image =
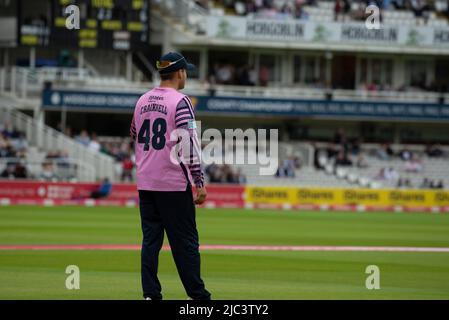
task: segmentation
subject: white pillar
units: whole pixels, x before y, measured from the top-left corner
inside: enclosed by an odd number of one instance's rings
[[[12,94],[15,95],[16,93],[16,74],[17,70],[15,66],[14,65],[11,69],[10,82],[10,89]]]
[[[119,77],[120,75],[121,62],[120,60],[121,54],[120,52],[115,55],[114,64],[114,75],[115,77]]]
[[[294,56],[292,51],[289,51],[287,54],[287,59],[285,59],[285,68],[286,66],[285,72],[286,76],[285,77],[286,83],[288,86],[292,86],[294,81]]]
[[[281,82],[283,85],[290,86],[292,83],[292,70],[293,66],[291,52],[287,51],[281,57],[280,55],[281,63],[281,71],[282,69],[281,76]]]
[[[33,118],[39,123],[44,124],[45,116],[44,118],[44,113],[42,109],[41,104],[37,103],[33,111]]]
[[[406,84],[405,81],[405,63],[403,59],[398,58],[394,58],[393,63],[393,89],[396,90],[400,87]]]
[[[300,71],[299,82],[302,84],[306,83],[305,82],[306,68],[306,64],[308,61],[308,57],[305,55],[300,55]]]
[[[129,50],[126,54],[126,79],[130,81],[132,81],[132,52],[130,51]]]
[[[333,56],[332,52],[327,52],[325,53],[326,63],[326,87],[331,88],[332,86],[332,62]]]
[[[65,134],[67,122],[67,109],[65,105],[61,106],[61,132]]]
[[[367,68],[366,72],[367,72],[366,80],[367,84],[371,84],[372,82],[372,59],[370,58],[368,58],[366,59],[367,63]]]
[[[84,52],[81,48],[79,51],[78,49],[78,68],[81,69],[84,67]]]
[[[36,66],[36,49],[35,47],[31,47],[30,50],[29,63],[29,67],[34,69]]]
[[[259,75],[260,71],[260,52],[255,52],[254,55],[254,65],[256,76],[256,85],[260,85]]]
[[[315,79],[319,79],[320,71],[320,58],[322,58],[318,55],[316,55],[315,60],[314,73],[314,77]]]
[[[207,48],[203,48],[200,53],[200,62],[198,68],[199,66],[199,80],[201,81],[205,81],[207,80],[208,68],[208,50]]]
[[[4,92],[6,87],[6,74],[9,62],[9,53],[7,48],[6,47],[3,51],[3,55],[2,68],[0,74],[0,92]]]
[[[429,86],[434,82],[435,78],[435,61],[433,60],[428,60],[426,64],[426,85]]]
[[[167,53],[173,51],[172,41],[171,40],[172,32],[172,28],[167,25],[164,28],[163,32],[162,47],[162,55],[166,54]]]
[[[8,67],[9,63],[9,49],[7,48],[5,48],[4,51],[3,61],[3,65],[4,67]]]
[[[359,88],[361,80],[361,59],[359,55],[357,55],[356,58],[356,62],[355,79],[355,83],[354,88],[357,90]]]

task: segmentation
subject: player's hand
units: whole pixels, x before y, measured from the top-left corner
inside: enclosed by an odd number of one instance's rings
[[[205,187],[201,188],[197,188],[196,191],[197,191],[197,195],[194,201],[194,203],[200,205],[204,203],[206,199],[207,195],[207,192]]]

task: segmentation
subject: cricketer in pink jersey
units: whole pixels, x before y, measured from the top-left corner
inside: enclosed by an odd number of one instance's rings
[[[184,88],[188,69],[194,68],[180,53],[170,52],[158,61],[157,66],[161,79],[160,86],[149,91],[140,97],[136,105],[130,131],[135,147],[137,174],[137,185],[143,237],[141,256],[141,277],[144,300],[162,300],[162,289],[157,274],[159,253],[163,243],[165,229],[180,278],[188,296],[195,300],[209,300],[211,295],[206,289],[200,274],[200,265],[199,242],[195,216],[195,204],[203,204],[207,195],[204,185],[204,177],[201,167],[201,150],[196,131],[194,110],[189,98],[178,91]],[[191,181],[195,184],[197,195],[193,200]]]

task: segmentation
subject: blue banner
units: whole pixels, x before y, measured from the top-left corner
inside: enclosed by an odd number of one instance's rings
[[[302,116],[331,117],[345,117],[367,119],[389,119],[393,118],[398,119],[435,120],[449,120],[449,105],[433,103],[407,103],[385,102],[357,101],[325,100],[279,99],[257,98],[239,98],[217,97],[197,97],[196,105],[198,111],[228,113],[239,113]]]
[[[131,93],[98,92],[82,91],[56,90],[44,90],[42,96],[42,107],[61,107],[63,106],[67,108],[110,109],[134,109],[135,105],[141,94]]]
[[[410,119],[417,120],[430,120],[449,121],[449,105],[433,103],[412,103],[386,102],[319,100],[287,99],[225,97],[191,96],[194,107],[199,113],[208,114],[242,114],[255,115],[253,114],[280,116],[303,116],[370,119],[376,119],[389,120],[393,119],[402,120]],[[122,109],[132,111],[141,94],[133,93],[93,92],[88,91],[44,90],[42,97],[42,105],[46,108],[59,108],[63,106],[67,108],[100,109],[118,110]]]

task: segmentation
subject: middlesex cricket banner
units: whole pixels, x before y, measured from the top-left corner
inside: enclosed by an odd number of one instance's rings
[[[407,190],[385,189],[340,189],[318,188],[271,187],[246,186],[246,202],[253,204],[266,204],[291,205],[289,206],[302,205],[349,206],[358,205],[374,207],[391,207],[398,206],[422,208],[441,207],[449,207],[449,190],[444,191],[428,190]]]
[[[369,44],[404,47],[449,47],[449,27],[440,27],[436,28],[423,26],[383,26],[379,29],[367,29],[364,23],[358,23],[354,22],[348,23],[301,21],[290,19],[269,19],[219,16],[209,16],[207,22],[207,35],[212,38],[244,40],[266,40],[278,42],[283,41],[296,41],[314,43],[336,43],[365,45]]]

